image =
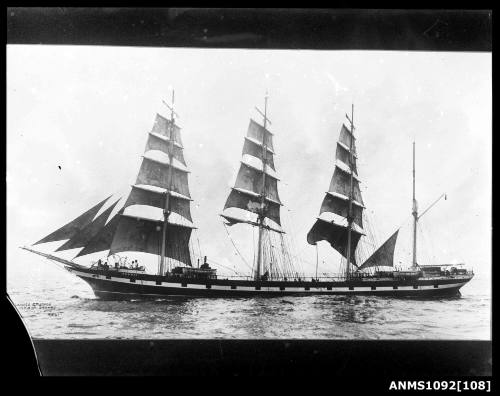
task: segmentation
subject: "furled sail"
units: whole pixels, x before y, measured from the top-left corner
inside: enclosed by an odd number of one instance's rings
[[[273,160],[274,152],[272,141],[272,133],[258,123],[251,119],[249,124],[242,151],[243,158],[248,155],[259,160],[259,165],[255,165],[255,161],[242,160],[240,166],[236,179],[235,184],[228,197],[224,206],[224,210],[231,208],[241,209],[262,216],[263,219],[269,219],[279,226],[281,225],[280,214],[280,209],[281,203],[278,192],[278,180],[275,173],[274,158]],[[250,220],[225,214],[221,215],[226,219],[226,225],[232,225],[238,223],[243,223],[254,224]]]
[[[225,224],[230,226],[239,223],[244,223],[249,224],[253,226],[259,226],[259,222],[248,219],[245,219],[240,217],[223,214],[221,216],[226,220]],[[263,228],[271,230],[278,233],[282,234],[285,232],[279,226],[279,228],[269,224],[263,224],[262,226]]]
[[[345,257],[347,256],[348,224],[349,205],[351,188],[351,173],[352,175],[352,199],[351,214],[353,223],[351,229],[351,252],[350,256],[353,263],[356,264],[354,254],[360,238],[363,234],[363,215],[364,205],[359,185],[360,181],[357,174],[356,159],[355,138],[345,125],[342,125],[339,138],[337,142],[335,167],[328,191],[325,196],[320,209],[320,215],[307,235],[308,244],[315,244],[319,241],[324,240],[328,241],[332,247]]]
[[[388,238],[360,267],[358,268],[360,270],[372,267],[387,266],[393,267],[393,260],[395,247],[398,234],[399,230],[398,230]]]
[[[47,236],[32,245],[50,242],[60,241],[73,238],[78,232],[86,227],[91,224],[97,214],[111,196],[110,196],[105,199],[81,215],[62,227]]]

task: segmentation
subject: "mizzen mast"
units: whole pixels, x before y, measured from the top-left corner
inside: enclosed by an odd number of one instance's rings
[[[351,117],[346,115],[348,122],[342,123],[339,137],[337,141],[335,155],[335,166],[330,185],[321,205],[319,215],[307,235],[307,242],[312,245],[323,240],[328,241],[333,249],[347,259],[346,274],[350,274],[351,264],[358,266],[354,254],[361,237],[365,234],[363,228],[363,212],[365,208],[360,189],[360,180],[357,173],[357,156],[354,133],[355,129],[353,119],[354,106],[352,105]]]
[[[418,210],[418,206],[417,201],[415,195],[415,142],[413,142],[413,172],[412,170],[413,178],[413,201],[412,214],[414,219],[413,222],[413,247],[412,266],[413,270],[417,268],[417,232]]]

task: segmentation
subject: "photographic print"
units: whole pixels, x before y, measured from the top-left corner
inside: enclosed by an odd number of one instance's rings
[[[43,375],[307,375],[348,376],[360,372],[372,374],[374,381],[347,383],[351,386],[390,389],[490,389],[490,381],[430,382],[419,379],[440,376],[491,375],[492,125],[491,11],[132,8],[9,8],[7,14],[6,249],[7,297],[13,307],[9,339],[26,338],[23,353],[18,342],[14,371],[26,373],[33,354],[33,373]]]
[[[8,45],[7,54],[7,161],[8,291],[33,338],[77,338],[370,339],[490,339],[491,229],[491,54],[390,51],[336,51]]]

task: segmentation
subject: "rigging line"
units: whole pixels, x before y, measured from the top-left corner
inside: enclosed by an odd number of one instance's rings
[[[372,220],[371,216],[367,213],[363,213],[364,215],[364,223],[367,229],[368,233],[369,234],[367,239],[369,239],[371,243],[372,241],[374,246],[378,245],[378,236],[377,238],[378,233],[377,233],[371,220]]]
[[[207,262],[211,263],[217,266],[219,266],[226,269],[231,271],[235,273],[239,276],[243,276],[245,275],[241,273],[230,267],[224,265],[211,259],[207,259]]]
[[[252,233],[253,243],[252,247],[253,251],[253,258],[252,267],[251,269],[253,275],[255,268],[256,255],[255,240],[255,227],[252,227]]]
[[[292,260],[292,257],[296,259],[297,255],[293,255],[292,250],[289,243],[288,236],[282,235],[281,233],[280,238],[280,243],[281,249],[285,257],[284,258],[286,261],[286,265],[289,271],[293,272],[292,273],[296,272],[296,268],[295,264],[297,263],[297,260]],[[301,260],[299,255],[299,259],[298,264],[302,271],[303,270]]]
[[[249,268],[251,268],[243,256],[240,252],[232,238],[227,228],[227,227],[223,220],[222,222],[223,224],[227,234],[231,242],[237,253],[240,257],[245,265]]]
[[[46,260],[54,264],[59,268],[63,270],[65,270],[65,269],[64,265],[57,261],[49,258],[48,257],[44,257]]]
[[[198,243],[199,256],[200,258],[202,257],[202,253],[198,233],[198,230],[196,230],[197,241]]]
[[[285,246],[288,246],[287,255],[289,264],[292,271],[294,271],[296,270],[296,266],[295,265],[296,261],[291,259],[291,249],[289,248],[290,244],[290,242],[287,237],[284,237],[284,242]],[[299,260],[298,265],[299,268],[302,273],[304,273],[303,258],[302,256]]]
[[[290,227],[292,231],[291,235],[290,233],[290,238],[293,245],[293,246],[297,246],[295,237],[296,233],[296,231],[291,215],[292,210],[289,208],[288,207],[286,211],[287,213],[287,217],[290,223]],[[294,252],[296,253],[294,256],[299,258],[299,266],[301,266],[301,263],[302,259],[300,255],[300,253]]]
[[[292,254],[290,250],[287,250],[287,242],[286,238],[282,235],[279,235],[279,240],[281,249],[284,254],[284,269],[287,275],[287,276],[291,276],[295,271],[295,267],[294,263],[297,261],[291,258],[296,258]]]
[[[277,264],[277,269],[278,275],[285,276],[286,276],[287,270],[287,261],[285,256],[286,254],[281,244],[281,239],[277,235],[273,235],[273,240],[274,238],[273,245],[275,246],[277,259],[276,258]]]
[[[429,233],[427,231],[427,227],[424,226],[424,223],[420,222],[417,224],[417,228],[419,228],[424,241],[424,244],[429,246],[430,248],[430,255],[433,261],[436,262],[437,258],[435,254],[436,251],[435,246],[433,242],[433,238],[428,238]]]
[[[428,240],[426,233],[426,229],[419,223],[417,223],[417,229],[419,233],[419,239],[424,242],[420,246],[425,248],[420,250],[421,255],[423,250],[424,261],[425,259],[429,265],[432,264],[432,261],[436,261],[435,255],[433,249],[432,243],[429,243]],[[431,251],[429,252],[429,247]]]

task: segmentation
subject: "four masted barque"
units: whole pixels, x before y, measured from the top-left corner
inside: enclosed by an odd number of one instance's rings
[[[360,241],[365,235],[363,228],[363,212],[365,208],[361,194],[356,164],[357,156],[354,133],[353,113],[342,126],[336,148],[336,160],[332,180],[321,205],[320,214],[307,235],[308,244],[315,245],[320,241],[326,241],[345,258],[345,271],[341,276],[315,277],[298,276],[281,224],[280,213],[282,203],[278,194],[278,181],[274,160],[273,134],[269,130],[266,94],[264,111],[256,110],[264,117],[261,124],[251,119],[244,141],[241,164],[233,187],[230,192],[221,214],[225,228],[239,223],[258,228],[258,240],[252,275],[248,277],[217,277],[216,269],[211,268],[205,257],[202,265],[193,266],[193,255],[190,249],[190,240],[194,226],[190,211],[191,199],[188,182],[189,173],[183,153],[181,130],[175,122],[177,115],[173,108],[174,96],[171,105],[165,104],[170,109],[170,120],[157,113],[154,125],[148,136],[144,155],[136,182],[132,187],[123,207],[110,220],[109,218],[118,201],[111,204],[106,210],[102,210],[109,197],[64,226],[34,244],[67,240],[56,251],[81,248],[76,257],[107,251],[107,258],[85,266],[69,260],[28,247],[24,249],[60,263],[70,272],[87,282],[92,288],[96,296],[103,298],[127,298],[168,296],[212,296],[216,297],[304,295],[319,294],[346,295],[433,296],[454,295],[473,277],[473,273],[457,266],[445,265],[422,266],[417,263],[416,247],[418,212],[415,196],[415,144],[413,150],[413,256],[411,268],[397,271],[393,266],[395,246],[398,234],[398,229],[362,263],[358,263],[355,252]],[[125,258],[119,256],[120,252],[142,252],[159,256],[157,274],[150,274],[135,259],[130,265]]]

